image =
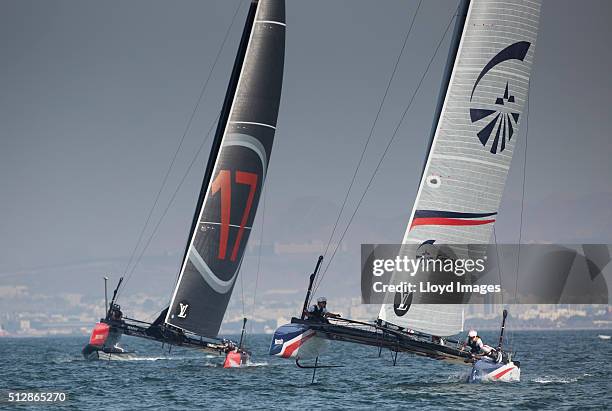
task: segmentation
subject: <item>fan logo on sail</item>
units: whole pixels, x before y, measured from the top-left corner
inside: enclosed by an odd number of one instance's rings
[[[519,119],[520,113],[516,111],[517,107],[515,96],[510,92],[508,80],[506,81],[505,88],[503,95],[496,98],[495,105],[495,109],[481,108],[470,108],[470,119],[473,124],[478,123],[482,120],[486,120],[479,131],[476,134],[483,146],[487,147],[492,137],[494,137],[489,150],[493,155],[504,151],[507,143],[513,137]],[[470,101],[473,99],[476,88],[484,76],[492,69],[496,66],[508,60],[515,60],[524,61],[526,55],[531,43],[525,41],[521,41],[513,44],[505,48],[493,57],[485,66],[479,74],[471,92]]]

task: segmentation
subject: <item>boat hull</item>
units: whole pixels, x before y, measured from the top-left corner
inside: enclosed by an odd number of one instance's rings
[[[275,332],[270,347],[269,354],[283,358],[290,358],[298,360],[302,359],[306,360],[315,358],[327,350],[329,346],[329,341],[317,335],[317,332],[307,325],[294,323],[281,326]]]
[[[132,359],[136,357],[135,353],[131,352],[124,351],[120,348],[112,350],[106,350],[97,346],[90,344],[88,344],[83,348],[82,353],[86,360],[115,360],[119,361],[124,360],[128,360]]]
[[[478,361],[474,364],[467,382],[473,383],[484,382],[519,382],[521,371],[518,363],[515,363],[511,361],[504,363],[498,363],[490,359],[486,358]]]
[[[97,323],[92,331],[89,342],[82,350],[82,353],[85,359],[92,360],[104,359],[106,360],[115,359],[119,360],[133,358],[134,354],[126,351],[118,345],[122,334],[122,331],[105,323],[100,322]]]
[[[250,358],[250,356],[245,352],[233,351],[226,354],[225,360],[223,366],[225,368],[238,368],[242,366],[246,366]]]
[[[170,346],[178,346],[195,349],[211,354],[225,357],[228,351],[232,351],[238,345],[231,341],[223,340],[205,340],[201,337],[186,334],[169,329],[159,327],[157,324],[151,324],[128,318],[118,321],[110,321],[102,320],[95,325],[88,344],[81,350],[85,359],[92,360],[104,359],[109,360],[122,360],[136,358],[136,353],[127,351],[119,345],[120,340],[122,335],[143,338]],[[248,359],[249,353],[241,349]]]

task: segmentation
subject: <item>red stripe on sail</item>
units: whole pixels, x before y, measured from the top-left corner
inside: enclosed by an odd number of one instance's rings
[[[452,218],[424,217],[426,218],[416,218],[412,221],[411,228],[416,226],[427,225],[434,225],[457,226],[467,226],[482,225],[492,223],[496,221],[494,219],[480,220],[471,220]]]

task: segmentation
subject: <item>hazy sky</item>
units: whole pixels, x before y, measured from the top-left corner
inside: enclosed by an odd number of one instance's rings
[[[78,289],[108,270],[118,275],[130,254],[239,1],[161,1],[3,0],[0,4],[0,188],[0,285],[60,283],[73,277],[48,278],[61,268],[84,262],[102,262],[82,272]],[[270,165],[266,191],[264,244],[326,242],[374,117],[417,1],[288,0],[285,77],[274,150]],[[612,148],[610,130],[612,83],[611,31],[612,1],[544,1],[530,94],[528,161],[524,170],[525,121],[522,126],[497,227],[499,240],[517,242],[524,171],[526,177],[523,239],[562,242],[610,242],[612,234]],[[347,237],[346,249],[337,260],[353,256],[349,267],[358,267],[358,244],[366,242],[397,242],[401,239],[416,193],[448,47],[447,36]],[[351,212],[458,3],[453,0],[428,0],[423,3],[348,206]],[[152,221],[159,217],[220,108],[248,4],[244,1]],[[167,283],[172,283],[185,243],[208,153],[205,147],[144,257],[169,256]],[[288,265],[295,275],[307,274],[321,249],[298,255],[289,253],[267,257],[261,265],[270,283],[287,277]],[[358,272],[341,272],[335,285],[358,282]],[[135,272],[133,284],[144,284],[148,274],[141,266]],[[251,240],[259,239],[263,209],[261,205]],[[251,252],[243,268],[252,273],[255,261]]]

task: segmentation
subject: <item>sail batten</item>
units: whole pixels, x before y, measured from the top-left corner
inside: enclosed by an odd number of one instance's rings
[[[519,0],[501,1],[487,0],[471,0],[469,4],[460,39],[456,39],[457,48],[455,59],[450,59],[452,71],[442,89],[443,100],[439,104],[432,138],[416,199],[403,240],[403,244],[487,244],[490,240],[515,145],[528,90],[540,11],[540,1]],[[463,306],[452,304],[442,305],[428,304],[425,296],[417,296],[410,305],[386,304],[381,307],[379,318],[389,323],[439,336],[453,335],[463,330]],[[460,246],[455,250],[458,258],[468,252]],[[468,4],[465,0],[459,8]]]
[[[261,0],[252,2],[218,125],[180,274],[165,321],[172,326],[207,337],[216,338],[240,268],[266,176],[275,132],[283,77],[285,30],[284,0]]]

